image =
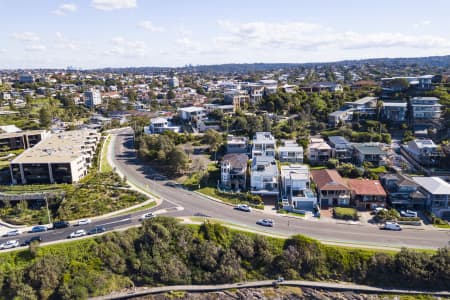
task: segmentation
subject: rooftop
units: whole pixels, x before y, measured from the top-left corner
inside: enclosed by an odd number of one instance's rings
[[[387,153],[380,148],[379,145],[375,144],[365,143],[354,143],[353,145],[356,150],[365,155],[386,155]]]
[[[434,195],[450,195],[450,184],[445,181],[439,177],[413,177],[413,180],[422,187],[430,193]]]
[[[33,147],[25,151],[14,159],[11,163],[68,163],[79,158],[83,154],[85,145],[92,135],[99,136],[95,130],[74,130],[51,135],[47,138],[43,140]]]
[[[386,196],[386,193],[379,180],[357,179],[347,179],[348,184],[352,191],[357,195],[361,195],[382,196]]]
[[[311,175],[317,187],[321,190],[341,190],[345,191],[349,190],[349,189],[345,181],[336,170],[322,169],[324,170],[312,170]]]

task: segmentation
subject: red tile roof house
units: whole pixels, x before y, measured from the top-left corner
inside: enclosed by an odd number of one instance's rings
[[[351,205],[358,209],[372,209],[376,207],[386,207],[386,197],[387,195],[379,180],[357,179],[348,179],[347,182],[348,185],[351,190]]]
[[[324,170],[311,170],[311,175],[312,179],[316,186],[317,190],[318,199],[321,209],[326,209],[332,206],[350,206],[350,189],[345,181],[336,170],[322,169]]]

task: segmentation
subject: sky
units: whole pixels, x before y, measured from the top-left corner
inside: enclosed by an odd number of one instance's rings
[[[376,0],[312,0],[229,0],[225,1],[203,0],[0,0],[0,69],[29,68],[64,68],[71,66],[78,68],[160,66],[173,67],[186,65],[235,63],[278,62],[292,63],[337,61],[347,59],[450,55],[450,1],[446,0]]]

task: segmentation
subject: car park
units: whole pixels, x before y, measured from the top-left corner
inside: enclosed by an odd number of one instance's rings
[[[150,212],[148,213],[146,213],[142,215],[139,219],[141,221],[146,220],[144,219],[149,219],[155,216],[154,213]]]
[[[84,236],[88,233],[84,230],[83,229],[79,230],[75,230],[77,231],[71,233],[69,236],[69,238],[75,238]]]
[[[20,235],[21,233],[22,232],[18,229],[13,229],[15,230],[11,230],[7,232],[6,233],[4,236],[8,237]]]
[[[32,233],[39,232],[44,232],[48,230],[48,227],[44,225],[40,225],[32,227],[32,228],[30,232]]]
[[[380,228],[386,230],[400,231],[402,230],[401,226],[397,223],[393,222],[386,222],[383,227]]]
[[[247,212],[251,212],[252,210],[250,206],[246,204],[238,204],[235,208],[235,209]]]
[[[53,229],[59,229],[66,228],[70,226],[70,223],[66,221],[58,221],[53,223]]]
[[[0,249],[10,249],[14,248],[19,247],[19,241],[17,240],[10,240],[0,245]]]
[[[22,243],[22,246],[26,246],[32,243],[33,242],[38,242],[38,243],[42,242],[42,238],[39,236],[35,236],[33,237],[32,237],[26,240]]]
[[[400,215],[403,217],[414,217],[414,218],[418,217],[418,215],[416,211],[408,210],[404,211],[403,209],[401,212],[400,210]]]
[[[90,235],[101,233],[102,233],[106,231],[106,228],[104,227],[98,226],[96,227],[91,229],[87,231],[87,234]]]
[[[91,219],[82,219],[77,222],[77,226],[87,225],[91,223],[92,222]]]
[[[274,221],[270,219],[261,219],[257,221],[257,224],[263,226],[269,227],[273,227],[274,223]]]

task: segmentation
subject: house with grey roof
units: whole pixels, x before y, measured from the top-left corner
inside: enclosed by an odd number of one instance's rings
[[[328,142],[332,149],[332,157],[340,161],[341,162],[349,162],[352,160],[353,154],[353,148],[352,144],[343,137],[341,136],[331,136],[328,138]]]
[[[408,153],[411,157],[419,163],[425,166],[435,166],[439,164],[441,159],[444,155],[440,148],[430,139],[414,139],[416,140],[409,141],[407,145],[403,146],[403,147]]]
[[[283,146],[278,147],[278,157],[280,162],[302,163],[303,161],[303,147],[299,146],[295,141],[291,140],[287,140],[283,141]]]
[[[385,165],[387,156],[387,152],[381,149],[380,145],[377,143],[353,143],[354,152],[353,153],[354,160],[356,164],[360,165],[364,162],[368,162],[372,163],[375,167]]]
[[[394,174],[389,173],[380,175],[380,180],[388,195],[388,201],[391,206],[395,208],[402,209],[425,209],[426,205],[426,199],[425,195],[418,190],[419,186],[413,179],[405,175],[401,174],[393,173]]]
[[[426,199],[426,206],[429,211],[433,213],[438,217],[445,219],[450,220],[450,184],[439,177],[411,177],[419,186],[419,191],[425,195]]]
[[[226,189],[237,190],[246,190],[246,180],[248,156],[246,154],[238,153],[231,153],[225,155],[222,160],[221,165],[221,187]]]

